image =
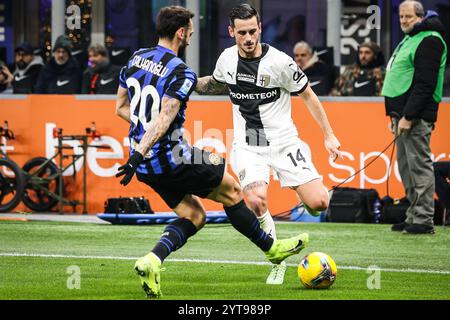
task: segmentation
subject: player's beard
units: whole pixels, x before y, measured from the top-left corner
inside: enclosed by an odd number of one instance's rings
[[[187,37],[186,34],[178,50],[178,57],[180,58],[184,58],[186,50],[187,44]]]
[[[254,55],[258,45],[258,41],[257,40],[254,44],[253,42],[248,43],[244,43],[241,48],[248,56],[252,56]]]

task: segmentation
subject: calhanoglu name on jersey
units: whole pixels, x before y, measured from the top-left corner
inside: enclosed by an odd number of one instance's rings
[[[164,67],[162,63],[160,62],[157,64],[152,61],[148,59],[142,58],[142,57],[138,55],[133,58],[132,65],[133,66],[149,72],[160,77],[162,77],[166,75],[169,71],[167,67]]]

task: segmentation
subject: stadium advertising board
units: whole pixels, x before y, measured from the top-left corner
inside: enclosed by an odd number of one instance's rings
[[[87,154],[87,193],[88,211],[93,214],[103,212],[105,199],[122,196],[146,196],[155,211],[171,211],[157,195],[135,179],[126,187],[121,186],[114,176],[119,166],[127,161],[129,146],[127,136],[128,124],[115,115],[115,100],[110,98],[92,100],[88,97],[72,96],[46,96],[34,95],[28,96],[1,98],[0,103],[0,122],[7,120],[16,137],[15,141],[8,141],[5,150],[20,166],[33,157],[54,155],[57,142],[53,135],[53,128],[63,128],[63,134],[85,134],[85,129],[95,122],[97,130],[102,136],[102,140],[89,140],[90,144],[108,146],[108,149],[89,148]],[[393,137],[387,130],[388,119],[384,113],[384,106],[381,99],[369,99],[364,102],[324,99],[323,104],[333,128],[341,144],[344,158],[332,163],[325,149],[321,132],[300,98],[293,98],[292,115],[301,137],[305,142],[312,155],[313,162],[323,177],[326,186],[330,188],[338,184],[364,167],[392,142]],[[231,148],[233,136],[231,104],[227,98],[215,98],[193,97],[188,104],[185,138],[194,146],[212,149],[226,158]],[[376,188],[381,196],[386,195],[386,182],[389,170],[389,189],[392,197],[402,197],[404,193],[397,168],[395,153],[390,166],[391,147],[374,162],[355,176],[349,179],[343,186],[362,188]],[[450,129],[447,122],[450,117],[450,102],[445,102],[440,105],[439,115],[431,145],[435,160],[450,161]],[[270,211],[274,214],[287,210],[296,205],[298,200],[294,192],[281,189],[274,176],[270,186],[269,195]],[[82,158],[65,173],[66,194],[69,199],[82,199]],[[68,154],[81,151],[81,141],[66,141],[65,144],[75,150],[67,149]],[[221,210],[220,205],[205,200],[207,210]],[[24,206],[20,205],[16,210],[27,210]],[[74,180],[73,173],[74,169],[78,172]],[[69,212],[73,209],[66,206],[65,211]],[[79,213],[83,206],[78,206]]]

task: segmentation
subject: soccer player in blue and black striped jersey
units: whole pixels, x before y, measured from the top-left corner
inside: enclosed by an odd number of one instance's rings
[[[162,8],[158,15],[156,27],[159,38],[157,47],[136,51],[121,72],[116,104],[116,113],[130,124],[130,157],[127,163],[119,168],[116,177],[124,176],[120,183],[127,186],[136,172],[138,180],[152,187],[174,211],[180,217],[168,225],[160,239],[150,253],[136,261],[135,270],[140,277],[142,287],[149,297],[157,297],[161,296],[160,281],[161,264],[170,253],[178,249],[205,224],[205,210],[199,198],[207,198],[223,204],[226,213],[232,225],[264,251],[270,262],[279,263],[289,256],[297,253],[307,245],[309,235],[303,234],[285,240],[274,240],[262,230],[257,219],[251,210],[245,204],[240,186],[225,169],[225,161],[218,155],[194,148],[183,140],[183,126],[188,99],[196,85],[197,78],[194,72],[176,55],[189,44],[193,31],[192,12],[179,6]]]

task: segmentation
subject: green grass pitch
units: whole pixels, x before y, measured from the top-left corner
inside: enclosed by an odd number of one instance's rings
[[[208,225],[196,235],[180,250],[172,254],[164,264],[165,270],[161,275],[163,299],[173,300],[220,299],[278,300],[293,299],[450,299],[450,228],[438,227],[435,235],[414,236],[391,232],[387,225],[337,224],[325,223],[277,223],[277,231],[280,238],[292,236],[300,232],[308,232],[310,236],[309,246],[297,256],[287,259],[288,267],[284,285],[270,286],[264,283],[270,267],[257,247],[236,231],[228,224]],[[51,222],[4,222],[0,223],[0,299],[147,299],[132,269],[136,258],[148,253],[164,229],[164,225],[148,226],[122,226]],[[329,254],[337,262],[338,272],[336,283],[329,290],[310,290],[303,288],[298,279],[296,266],[305,253],[319,251]],[[73,280],[73,266],[80,271],[79,283]],[[379,274],[367,270],[370,265],[380,268]],[[369,290],[368,283],[376,287]]]

